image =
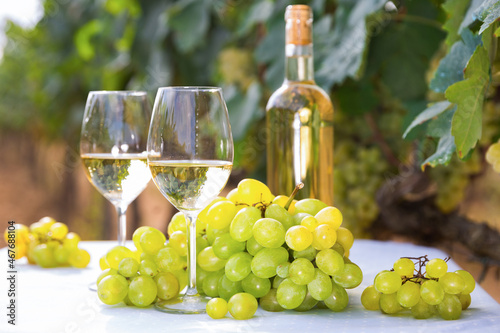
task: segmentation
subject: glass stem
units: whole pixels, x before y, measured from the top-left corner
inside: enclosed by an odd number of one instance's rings
[[[118,237],[118,244],[121,246],[125,246],[126,236],[126,213],[127,207],[124,208],[116,205],[116,209],[118,217],[118,227],[117,231]]]
[[[187,229],[188,253],[187,257],[188,271],[188,284],[186,294],[186,296],[193,296],[198,294],[196,287],[196,272],[197,268],[196,257],[196,223],[198,212],[188,212],[190,213],[185,213],[187,225],[186,231]]]

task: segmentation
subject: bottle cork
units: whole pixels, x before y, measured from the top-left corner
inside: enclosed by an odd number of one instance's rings
[[[286,32],[286,44],[307,45],[312,43],[312,29],[313,15],[312,11],[310,7],[306,5],[288,5],[285,12]]]

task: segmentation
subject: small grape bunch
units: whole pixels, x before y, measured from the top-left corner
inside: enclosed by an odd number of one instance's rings
[[[471,303],[470,293],[475,289],[475,281],[471,274],[464,270],[458,270],[454,272],[448,272],[447,258],[443,260],[438,258],[429,260],[426,255],[417,258],[403,257],[394,262],[393,269],[379,272],[374,279],[374,284],[366,288],[361,295],[361,302],[367,310],[381,310],[382,313],[389,314],[399,313],[406,310],[410,311],[412,316],[417,319],[426,319],[438,314],[445,320],[455,320],[460,318],[462,310],[466,310]],[[425,267],[426,271],[422,272]]]
[[[78,247],[80,239],[79,235],[73,232],[69,232],[67,225],[50,217],[45,217],[27,227],[28,226],[19,223],[15,224],[15,247],[14,251],[16,260],[27,257],[29,263],[38,265],[44,268],[67,266],[71,266],[77,268],[85,268],[90,261],[90,256],[87,251]],[[14,235],[7,228],[4,234],[6,242]]]
[[[494,171],[500,173],[500,142],[499,142],[492,144],[487,151],[486,156],[486,161],[493,167]]]

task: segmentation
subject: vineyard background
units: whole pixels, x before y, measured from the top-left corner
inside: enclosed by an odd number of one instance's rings
[[[500,14],[500,1],[456,0],[314,0],[299,2],[311,4],[315,14],[314,35],[316,79],[329,92],[335,105],[335,185],[336,204],[343,211],[347,225],[359,237],[411,241],[438,246],[449,252],[465,267],[474,270],[476,279],[485,272],[484,286],[500,301],[499,275],[500,255],[500,177],[485,161],[485,151],[500,138],[500,95],[498,90],[497,19]],[[79,132],[87,93],[91,90],[146,89],[153,100],[157,87],[171,85],[218,85],[224,88],[235,140],[235,169],[226,190],[233,189],[241,178],[252,177],[265,181],[265,162],[264,107],[269,95],[282,83],[284,67],[284,7],[300,1],[185,0],[171,1],[149,0],[45,0],[43,17],[33,29],[24,29],[12,22],[6,24],[8,41],[0,67],[0,211],[3,223],[10,219],[29,224],[47,215],[65,222],[85,239],[115,239],[115,217],[111,206],[91,186],[85,178],[78,153]],[[168,220],[175,211],[151,183],[129,210],[129,232],[141,225],[152,225],[166,231]],[[467,121],[477,131],[466,137],[452,118],[463,113],[466,97],[475,97],[481,101]],[[474,225],[470,234],[454,235],[461,225],[447,225],[449,221]],[[464,84],[474,84],[474,96],[452,94]],[[422,221],[422,215],[430,210],[437,218]],[[440,223],[448,228],[437,237],[435,230]],[[422,222],[416,225],[408,224],[414,220]]]

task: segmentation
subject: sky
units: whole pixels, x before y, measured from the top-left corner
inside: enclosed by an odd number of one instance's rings
[[[43,9],[40,0],[0,0],[0,60],[3,55],[3,49],[6,43],[5,32],[5,25],[7,20],[10,20],[21,26],[28,28],[35,26],[38,21],[40,20],[43,13]]]

